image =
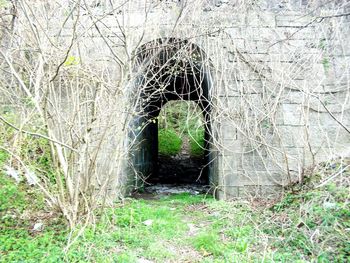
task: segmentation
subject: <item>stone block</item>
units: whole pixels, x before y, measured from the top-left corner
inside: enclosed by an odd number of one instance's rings
[[[257,152],[246,154],[242,157],[242,166],[244,170],[253,174],[260,173],[267,173],[274,174],[274,178],[279,180],[279,184],[285,184],[285,180],[287,177],[281,175],[288,173],[288,171],[300,171],[303,166],[305,162],[304,156],[305,156],[303,148],[291,148],[285,148],[278,151],[271,151],[265,156],[262,150],[260,156]]]
[[[231,64],[232,70],[231,68],[230,74],[231,74],[230,78],[235,81],[250,80],[260,80],[261,78],[259,75],[254,72],[254,70],[251,65],[249,65],[244,61],[240,60],[235,63]]]
[[[347,57],[328,57],[324,56],[320,64],[324,70],[325,77],[326,79],[324,83],[327,84],[331,84],[337,82],[348,82],[350,78],[350,69],[349,71],[350,63],[350,57],[346,56]]]
[[[301,28],[303,29],[298,28],[284,27],[278,27],[274,29],[275,34],[279,37],[276,38],[280,40],[285,40],[289,39],[294,40],[313,40],[317,38],[318,36],[316,31],[314,27],[310,26],[311,27]]]
[[[245,50],[246,46],[245,41],[245,39],[241,38],[236,38],[238,37],[232,39],[233,43],[235,49],[241,50]]]
[[[313,79],[316,79],[322,81],[326,78],[323,65],[321,64],[315,64],[311,61],[307,62],[306,60],[305,62],[287,63],[282,62],[278,63],[275,64],[277,65],[273,65],[271,66],[275,69],[280,69],[273,72],[276,73],[274,76],[277,80],[281,79],[285,81],[285,83],[287,83],[291,80],[300,80],[309,79],[311,75]],[[309,64],[304,64],[304,63],[308,63]]]
[[[267,63],[271,61],[273,61],[270,54],[262,53],[254,53],[248,52],[250,53],[246,53],[245,60],[248,62],[253,64],[258,63]]]
[[[346,57],[350,56],[350,49],[348,48],[348,44],[350,41],[350,33],[348,33],[343,35],[344,37],[340,40],[336,42],[338,43],[333,43],[329,49],[331,51],[329,51],[331,55],[336,56]],[[349,27],[350,29],[350,25],[348,25]],[[348,37],[346,36],[349,35]]]
[[[336,146],[338,144],[346,144],[350,143],[350,134],[340,126],[330,126],[326,125],[318,126],[314,124],[310,124],[308,129],[309,135],[309,142],[312,147],[318,148],[322,147],[327,148],[332,148]]]
[[[261,198],[261,186],[255,186],[251,185],[253,186],[245,186],[239,187],[239,191],[238,194],[240,198]]]
[[[220,200],[230,200],[235,199],[239,197],[239,187],[225,187],[221,186],[217,191],[216,198],[218,198]]]
[[[239,97],[240,95],[240,85],[239,87],[240,82],[236,81],[236,82],[225,85],[222,85],[221,88],[218,89],[218,95],[220,96],[220,100],[223,101],[228,97]]]
[[[280,167],[273,161],[265,155],[264,156],[264,152],[259,152],[259,150],[253,151],[255,152],[245,154],[242,157],[242,162],[241,166],[242,170],[263,171],[263,172],[272,171],[276,171],[280,169]]]
[[[236,87],[240,94],[240,95],[245,94],[251,94],[253,97],[257,95],[255,94],[261,94],[263,91],[263,89],[268,83],[264,81],[260,80],[237,80],[236,83]]]
[[[267,11],[263,12],[251,12],[247,14],[246,19],[246,24],[247,26],[264,27],[275,27],[275,14],[271,12],[265,12]]]
[[[350,108],[346,106],[349,105],[349,101],[350,99],[347,95],[346,97],[347,91],[343,91],[341,92],[331,93],[315,94],[315,96],[310,96],[309,101],[310,108],[321,112],[326,112],[330,111],[332,113],[339,113],[343,112],[348,109]]]
[[[218,106],[221,110],[220,115],[222,116],[221,118],[217,120],[221,123],[226,122],[231,122],[231,127],[234,123],[233,119],[234,120],[239,116],[242,110],[242,105],[241,96],[237,97],[219,97]]]
[[[304,148],[289,147],[285,147],[279,151],[270,151],[267,158],[266,157],[266,162],[271,162],[272,164],[270,166],[275,169],[277,169],[273,167],[278,167],[280,172],[286,174],[290,172],[291,171],[300,172],[302,168],[309,160],[305,158],[305,152]]]
[[[262,41],[270,41],[274,39],[276,39],[276,35],[274,32],[274,27],[246,27],[241,29],[241,33],[243,37],[249,41],[259,40]]]
[[[350,83],[345,82],[347,81],[338,80],[340,79],[330,82],[329,84],[328,79],[322,82],[322,85],[319,85],[318,89],[310,90],[316,93],[337,93],[337,92],[341,93],[349,89],[350,89]],[[315,94],[317,95],[319,94]]]
[[[268,52],[270,47],[272,43],[269,41],[258,40],[254,40],[252,41],[246,41],[246,48],[249,52],[253,53],[264,54]]]
[[[275,185],[265,185],[267,186],[262,186],[260,187],[261,191],[261,197],[265,198],[269,198],[274,199],[279,197],[280,196],[281,196],[283,189],[283,187]]]
[[[239,172],[229,170],[225,170],[221,173],[224,179],[223,181],[223,185],[228,186],[249,186],[272,185],[286,185],[289,181],[287,174],[279,171],[256,171],[252,166],[251,170],[237,171]]]
[[[310,15],[304,14],[306,13],[296,12],[287,12],[282,15],[276,15],[276,26],[279,27],[304,27],[314,20],[315,18]]]
[[[304,147],[306,143],[305,141],[304,134],[305,130],[304,132],[305,127],[303,126],[293,126],[277,125],[276,128],[277,130],[272,131],[271,136],[270,134],[271,140],[271,144],[275,146],[284,147]]]
[[[237,38],[241,38],[242,36],[242,29],[246,27],[231,27],[226,29],[225,28],[225,32],[227,32],[233,39]]]
[[[307,115],[307,119],[311,127],[316,126],[320,127],[325,126],[338,126],[338,124],[331,115],[327,112],[322,112],[318,111],[310,110]],[[336,112],[332,113],[333,116],[344,125],[348,127],[350,127],[350,109],[349,109],[342,112]]]
[[[305,123],[305,119],[303,105],[299,104],[282,104],[281,106],[283,111],[284,123],[284,125],[289,125],[293,126],[297,125],[304,125]]]
[[[227,154],[224,153],[219,155],[220,157],[219,163],[219,167],[218,167],[223,173],[224,174],[228,172],[231,173],[237,173],[238,170],[242,170],[242,156],[241,152],[237,151],[235,153]]]

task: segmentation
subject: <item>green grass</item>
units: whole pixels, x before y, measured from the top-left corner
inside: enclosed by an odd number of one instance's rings
[[[1,203],[0,218],[0,262],[135,262],[141,258],[157,262],[348,262],[350,253],[349,232],[350,226],[349,187],[346,180],[337,180],[318,188],[313,188],[335,171],[326,167],[320,172],[307,179],[303,185],[296,185],[287,190],[283,198],[276,202],[267,204],[258,200],[254,203],[238,200],[230,202],[214,200],[211,196],[182,194],[163,197],[155,200],[142,200],[128,199],[98,213],[96,224],[85,229],[65,254],[64,251],[69,233],[62,218],[54,213],[49,216],[39,192],[23,183],[17,184],[2,173],[0,177],[0,199]],[[37,232],[32,231],[34,222],[44,221],[44,230]],[[6,153],[0,152],[1,166],[8,157]],[[349,177],[349,170],[343,175],[345,179]],[[152,222],[148,226],[144,222]]]
[[[164,129],[160,129],[158,132],[158,141],[159,153],[165,155],[171,156],[172,155],[176,155],[181,150],[182,140],[177,134],[174,130]]]
[[[188,138],[190,143],[190,154],[194,156],[200,156],[204,154],[204,134],[203,119],[202,113],[195,104],[184,101],[176,101],[167,103],[161,111],[158,118],[159,128],[158,136],[159,140],[159,153],[166,155],[174,155],[179,152],[183,141]]]
[[[190,131],[189,130],[190,144],[190,152],[192,156],[200,156],[204,154],[204,141],[205,143],[204,136],[204,129],[196,129],[198,130]]]
[[[36,234],[31,231],[33,227],[43,215],[48,215],[49,213],[44,211],[44,199],[41,193],[35,188],[27,186],[25,183],[17,183],[5,174],[2,169],[9,156],[6,152],[0,150],[0,245],[0,262],[37,262],[42,261],[44,257],[47,262],[57,262],[58,259],[63,259],[62,250],[62,243],[66,238],[65,226],[64,221],[58,218],[58,223],[54,220],[50,221],[52,225],[47,225],[44,232]],[[56,227],[64,231],[58,232]]]

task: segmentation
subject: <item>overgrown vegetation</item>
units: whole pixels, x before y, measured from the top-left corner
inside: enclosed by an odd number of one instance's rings
[[[204,146],[205,142],[204,135],[204,129],[196,129],[198,130],[190,131],[189,130],[190,144],[190,151],[191,155],[195,156],[199,156],[203,155],[204,151]]]
[[[165,155],[176,155],[180,151],[182,143],[182,140],[177,134],[174,130],[168,129],[162,129],[158,131],[159,147],[159,153]]]
[[[260,200],[250,202],[237,200],[232,202],[218,201],[209,196],[183,194],[170,196],[156,197],[151,200],[142,200],[128,199],[98,214],[99,220],[95,225],[84,229],[83,233],[70,247],[65,254],[64,249],[70,236],[61,217],[53,213],[45,212],[45,206],[38,192],[22,183],[17,184],[1,172],[0,179],[2,187],[0,193],[1,206],[0,215],[1,224],[0,235],[0,262],[55,262],[65,260],[71,262],[136,262],[142,258],[155,262],[346,262],[350,260],[349,231],[350,223],[349,190],[350,160],[345,162],[320,165],[302,185],[296,185],[288,189],[280,200],[268,202]],[[34,225],[39,222],[43,223],[43,229],[34,230]],[[1,157],[2,163],[6,158],[2,152]],[[335,177],[333,176],[342,169],[342,173]],[[71,237],[75,236],[79,229],[78,227]]]
[[[159,152],[164,155],[175,155],[180,152],[183,142],[189,141],[189,153],[194,156],[201,156],[204,152],[204,129],[202,113],[195,104],[187,101],[173,101],[167,103],[162,110],[158,118],[159,124],[159,130],[158,134],[159,144]]]

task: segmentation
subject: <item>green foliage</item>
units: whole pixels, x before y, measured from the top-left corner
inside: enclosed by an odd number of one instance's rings
[[[8,158],[8,153],[0,149],[0,186],[1,184],[0,191],[0,221],[1,223],[4,217],[6,220],[6,216],[5,212],[11,209],[15,209],[21,212],[24,208],[24,194],[20,190],[19,185],[15,183],[12,179],[1,172],[2,168],[3,168],[5,163]]]
[[[3,174],[0,174],[0,186],[1,184],[0,193],[0,216],[5,216],[4,213],[9,210],[11,209],[15,209],[19,211],[20,213],[25,207],[24,198],[24,194],[20,190],[19,185],[16,184],[12,179],[8,178]]]
[[[8,153],[5,151],[1,149],[0,150],[0,168],[1,168],[3,167],[5,162],[8,158]]]
[[[45,176],[45,178],[49,179],[53,186],[56,182],[56,174],[57,172],[53,163],[52,160],[49,142],[45,138],[34,137],[30,135],[17,133],[17,131],[6,125],[2,125],[4,126],[0,126],[0,143],[3,144],[8,148],[16,135],[17,154],[30,170],[34,172]],[[5,119],[16,126],[19,121],[17,116],[13,113],[11,108],[2,108],[1,111],[3,112]],[[22,127],[26,130],[39,133],[46,133],[39,128],[40,123],[34,123],[32,122],[30,127]],[[1,166],[2,153],[0,149],[0,164]]]
[[[9,5],[9,1],[7,0],[0,0],[0,10],[1,8],[5,8]]]
[[[167,103],[160,113],[158,118],[159,130],[159,138],[162,139],[167,133],[175,138],[175,134],[182,139],[180,141],[185,141],[188,137],[190,146],[189,150],[191,155],[198,156],[203,155],[204,151],[204,129],[202,121],[203,116],[201,111],[195,104],[183,101],[176,101]],[[174,150],[175,154],[179,152],[181,145],[176,144],[172,137],[169,141],[165,140],[161,141],[171,145],[167,146]],[[163,145],[160,144],[160,153],[170,155],[167,151],[163,151]],[[179,149],[176,152],[175,149]]]
[[[286,194],[282,200],[274,205],[271,210],[274,212],[275,220],[262,225],[262,230],[269,235],[280,237],[272,240],[272,246],[277,247],[279,252],[277,258],[278,260],[285,257],[294,260],[303,258],[308,260],[312,259],[318,262],[345,262],[349,260],[349,239],[343,231],[349,226],[350,211],[348,202],[349,198],[349,193],[348,189],[340,184],[330,183],[321,188],[314,189],[312,185],[319,184],[323,175],[316,174],[306,179],[305,185],[296,185],[291,191]],[[281,216],[286,223],[282,225]],[[312,236],[312,233],[317,233],[317,236]],[[299,257],[295,257],[296,253]]]
[[[64,65],[65,67],[77,65],[79,64],[79,58],[76,57],[71,55],[70,57],[69,55],[64,63]]]
[[[160,129],[158,132],[158,141],[159,153],[165,155],[176,155],[180,151],[182,143],[182,140],[177,134],[174,130],[166,129],[168,130]]]
[[[193,245],[196,249],[200,251],[206,255],[211,254],[215,256],[220,256],[224,252],[224,248],[221,241],[220,242],[219,236],[215,233],[209,233],[205,232],[196,236],[193,240]]]
[[[62,246],[67,233],[63,231],[58,232],[47,226],[44,232],[33,235],[31,230],[36,221],[35,214],[43,209],[44,205],[44,199],[40,192],[36,189],[28,186],[23,183],[15,183],[13,179],[2,173],[0,173],[0,238],[0,262],[53,262],[62,261],[64,256],[62,252]],[[59,229],[65,228],[64,222],[59,221]]]
[[[325,38],[322,38],[319,42],[319,49],[324,50],[326,50],[327,46],[327,42]]]
[[[64,254],[62,250],[62,243],[64,240],[63,236],[56,232],[50,231],[46,231],[37,235],[33,237],[27,229],[16,229],[18,230],[6,231],[2,231],[0,238],[0,262],[54,262],[63,261],[64,257]]]
[[[190,205],[204,203],[213,201],[213,197],[211,196],[207,196],[203,197],[202,195],[192,195],[188,193],[180,193],[182,194],[178,194],[169,196],[165,196],[160,199],[164,204],[169,205]]]
[[[189,132],[190,136],[190,151],[191,155],[196,156],[200,156],[204,154],[204,142],[205,144],[204,135],[204,129],[199,129],[191,132],[193,132],[193,134]]]
[[[330,63],[328,58],[323,58],[322,63],[325,71],[328,72],[330,67]]]
[[[210,197],[199,195],[181,194],[161,197],[156,200],[143,200],[127,199],[122,203],[118,203],[96,215],[99,219],[93,227],[85,228],[66,254],[63,251],[67,241],[68,232],[62,218],[55,216],[47,220],[40,215],[44,212],[42,198],[38,192],[22,183],[17,184],[4,174],[0,174],[0,262],[136,262],[141,258],[157,262],[348,262],[350,253],[348,231],[350,224],[349,189],[345,182],[331,182],[319,188],[311,187],[335,172],[331,170],[326,175],[320,172],[305,180],[305,184],[298,184],[287,190],[284,196],[269,209],[263,204],[253,205],[246,201],[217,201]],[[42,231],[33,232],[33,224],[39,220],[43,220],[45,226]],[[0,152],[0,165],[4,164],[8,157],[7,152]],[[337,164],[334,169],[342,169]],[[80,231],[78,227],[73,235]],[[343,174],[348,176],[348,171]]]

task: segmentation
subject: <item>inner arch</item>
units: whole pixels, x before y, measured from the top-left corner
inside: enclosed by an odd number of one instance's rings
[[[204,133],[204,154],[205,164],[201,174],[201,182],[209,183],[213,178],[213,171],[212,167],[213,155],[211,147],[211,107],[212,103],[210,95],[211,83],[211,78],[209,68],[209,63],[204,52],[196,45],[186,40],[182,40],[174,38],[168,38],[155,40],[142,45],[137,52],[137,61],[135,69],[138,73],[137,82],[135,86],[135,105],[137,112],[132,122],[132,131],[138,131],[133,133],[133,143],[131,153],[133,170],[137,175],[136,186],[142,186],[145,182],[149,184],[158,172],[158,116],[163,106],[170,101],[179,100],[192,101],[198,105],[203,113]]]

